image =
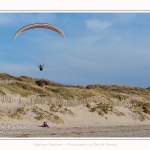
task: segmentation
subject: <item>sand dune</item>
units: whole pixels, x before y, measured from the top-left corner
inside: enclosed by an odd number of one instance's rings
[[[123,137],[127,136],[133,137],[131,136],[138,137],[150,137],[149,129],[150,121],[148,117],[142,121],[139,118],[139,114],[134,113],[127,108],[129,107],[115,107],[113,111],[109,111],[108,113],[103,115],[104,116],[99,115],[97,111],[91,112],[89,108],[85,105],[80,105],[76,107],[60,107],[45,105],[27,106],[12,104],[1,104],[0,109],[1,118],[0,119],[0,136],[3,137],[117,137],[115,136]],[[51,128],[45,128],[39,127],[45,120]],[[95,103],[91,103],[91,107],[95,105]]]

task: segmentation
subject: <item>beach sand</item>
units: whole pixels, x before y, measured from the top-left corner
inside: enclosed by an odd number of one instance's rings
[[[84,105],[80,105],[76,107],[65,107],[59,108],[59,111],[52,112],[61,118],[62,122],[55,123],[45,118],[39,120],[35,119],[35,114],[31,108],[34,106],[18,106],[11,104],[2,104],[1,109],[0,130],[0,137],[9,137],[16,138],[20,137],[27,138],[27,137],[34,138],[46,137],[51,138],[55,137],[64,138],[82,138],[86,137],[90,138],[117,137],[150,137],[150,119],[145,119],[144,121],[140,121],[138,115],[132,112],[126,107],[114,107],[117,111],[122,113],[124,115],[117,115],[111,112],[101,117],[97,112],[90,112],[88,108]],[[6,114],[5,116],[6,110],[16,110],[17,107],[23,107],[26,111],[25,115],[19,111],[21,118],[12,118]],[[46,112],[50,109],[48,105],[37,105],[38,109]],[[45,120],[49,124],[49,128],[40,127]],[[62,113],[63,109],[67,110]]]
[[[17,129],[1,130],[2,132],[3,130],[3,134],[1,134],[1,137],[5,137],[20,138],[18,137],[27,138],[27,137],[34,138],[43,138],[41,137],[50,138],[102,138],[106,137],[109,138],[114,138],[121,137],[126,138],[131,137],[129,138],[146,137],[150,138],[150,126],[146,125],[135,126],[131,125],[133,126],[112,126],[94,127],[63,127],[59,128],[55,127],[47,128],[36,128],[38,127],[33,128],[28,126],[26,126],[26,129],[21,128],[16,130]]]

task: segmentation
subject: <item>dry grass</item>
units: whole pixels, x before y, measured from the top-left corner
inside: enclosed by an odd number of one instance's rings
[[[150,88],[146,88],[145,90],[145,88],[135,87],[127,86],[111,85],[101,85],[97,84],[95,85],[89,85],[85,87],[88,89],[93,89],[100,92],[106,96],[106,97],[117,98],[120,100],[128,98],[129,95],[136,95],[149,99],[150,97]]]
[[[35,117],[36,120],[41,120],[46,119],[52,122],[52,123],[59,124],[64,124],[64,121],[58,116],[46,110],[44,110],[36,106],[35,105],[32,109],[32,112],[35,113],[36,116]]]
[[[19,93],[21,96],[26,97],[30,96],[31,95],[46,96],[50,96],[50,93],[49,93],[43,89],[35,85],[32,85],[25,83],[16,82],[16,83],[5,84],[1,85],[3,88],[7,89],[13,93]]]
[[[35,118],[36,120],[40,120],[44,119],[44,115],[43,110],[42,110],[36,106],[32,108],[32,112],[36,114]]]
[[[59,107],[57,107],[54,105],[53,104],[50,108],[50,111],[54,112],[58,112],[59,111]]]
[[[90,106],[89,102],[86,106],[87,108],[91,108],[91,104]]]
[[[8,91],[13,94],[19,94],[24,97],[28,97],[32,95],[40,96],[43,97],[48,96],[55,97],[59,99],[65,99],[69,100],[78,99],[83,99],[88,97],[97,96],[102,96],[108,99],[114,98],[120,100],[120,101],[125,99],[132,95],[136,95],[142,97],[146,99],[150,99],[150,88],[146,88],[146,89],[138,87],[123,86],[115,85],[107,85],[93,84],[85,86],[79,85],[75,86],[69,85],[65,85],[53,82],[48,80],[42,79],[37,80],[30,77],[25,76],[15,77],[8,74],[1,73],[0,76],[0,80],[3,81],[8,80],[15,81],[14,83],[2,84],[0,84],[0,94],[8,94],[2,89],[6,89],[6,91]]]
[[[17,77],[15,77],[5,73],[0,73],[0,80],[17,80]]]
[[[140,112],[142,112],[146,114],[150,114],[150,103],[148,102],[139,101],[135,100],[132,100],[130,103],[135,113]]]
[[[2,95],[6,95],[6,93],[2,90],[0,90],[0,94]]]
[[[56,113],[57,111],[57,113],[68,114],[74,116],[76,115],[72,112],[72,111],[67,108],[65,108],[62,106],[61,105],[57,106],[56,106],[52,104],[50,107],[50,112]]]
[[[7,112],[7,116],[12,119],[22,119],[21,115],[19,113],[15,111],[10,110]]]
[[[26,107],[23,106],[21,107],[20,107],[13,109],[5,109],[5,112],[3,109],[3,114],[4,114],[10,118],[13,119],[22,119],[22,116],[26,114],[27,114],[28,110],[24,108]]]
[[[113,112],[116,116],[125,116],[125,114],[124,113],[119,111],[116,109],[114,109]]]
[[[0,110],[0,120],[2,116],[3,117],[5,112],[4,111],[1,107]]]
[[[21,76],[17,78],[18,80],[19,81],[27,83],[32,85],[36,85],[36,82],[33,78],[25,76]]]
[[[99,114],[101,116],[105,116],[103,115],[110,113],[108,112],[113,112],[113,106],[108,104],[102,103],[96,103],[94,104],[96,105],[92,106],[89,104],[86,105],[86,106],[89,110],[91,112],[95,112]]]
[[[135,100],[132,100],[130,103],[130,105],[129,109],[134,113],[139,114],[139,120],[144,121],[150,114],[150,103],[148,102],[139,101]]]
[[[72,111],[67,108],[64,108],[64,112],[65,114],[69,114],[73,116],[75,116],[75,115]]]
[[[88,97],[94,96],[97,94],[94,94],[93,90],[88,90],[82,89],[75,87],[64,87],[66,86],[62,87],[54,87],[50,86],[45,88],[47,89],[47,90],[52,93],[53,97],[56,97],[60,99],[65,99],[69,100],[76,99],[82,99]]]
[[[21,108],[17,108],[16,111],[18,113],[23,115],[27,113],[28,110],[25,110],[25,107],[19,107]]]
[[[125,114],[124,113],[119,111],[111,105],[110,104],[100,103],[95,103],[94,107],[93,105],[92,107],[91,104],[87,104],[86,106],[89,110],[91,112],[95,112],[99,114],[99,115],[103,117],[104,116],[105,116],[106,120],[108,118],[104,115],[106,115],[110,113],[111,114],[115,114],[117,116],[125,116]]]

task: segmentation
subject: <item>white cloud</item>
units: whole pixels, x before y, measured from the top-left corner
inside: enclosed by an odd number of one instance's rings
[[[109,27],[113,24],[112,23],[107,21],[93,20],[86,20],[85,23],[86,21],[86,26],[91,30],[95,32],[100,31]]]
[[[99,40],[100,39],[102,38],[100,37],[86,37],[82,39],[82,41],[87,43],[90,44],[95,42]]]

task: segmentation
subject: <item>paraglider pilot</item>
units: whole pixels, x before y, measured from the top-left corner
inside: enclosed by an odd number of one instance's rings
[[[44,65],[42,64],[43,65],[38,65],[38,66],[41,72],[43,69]]]

